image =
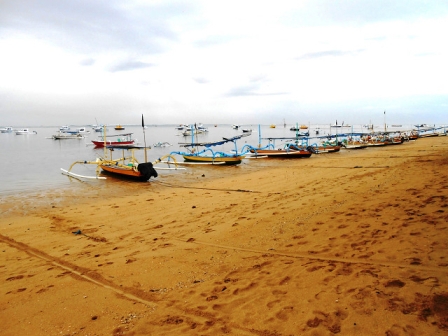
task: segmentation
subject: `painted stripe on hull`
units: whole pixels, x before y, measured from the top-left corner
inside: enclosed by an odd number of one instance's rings
[[[130,141],[124,141],[120,142],[112,141],[106,141],[106,146],[111,145],[122,145],[133,144],[134,142],[134,140]],[[97,147],[104,147],[104,141],[96,141],[92,140],[92,143]]]
[[[232,157],[214,157],[216,158],[210,157],[199,156],[191,155],[193,156],[183,155],[185,161],[190,162],[203,162],[219,164],[223,164],[223,163],[228,165],[235,164],[239,164],[241,163],[244,156]]]

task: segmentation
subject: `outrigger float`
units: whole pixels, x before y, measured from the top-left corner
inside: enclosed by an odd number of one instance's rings
[[[134,180],[146,182],[152,177],[156,178],[159,175],[155,169],[154,165],[163,161],[168,158],[170,164],[174,164],[175,167],[157,167],[157,169],[164,170],[171,170],[186,169],[184,168],[179,168],[175,157],[170,154],[165,155],[153,162],[147,162],[147,150],[152,147],[140,146],[130,144],[108,145],[105,143],[103,147],[104,149],[104,153],[103,157],[99,157],[94,161],[75,161],[68,170],[61,168],[62,173],[69,176],[80,179],[106,179],[106,177],[100,175],[102,171],[123,177],[134,179]],[[71,171],[76,164],[87,164],[96,165],[96,176],[88,176],[77,174]],[[145,162],[139,163],[135,156],[135,151],[145,149]],[[117,158],[113,158],[113,153],[116,151],[121,151],[121,156]],[[142,126],[144,126],[143,117],[142,115]]]

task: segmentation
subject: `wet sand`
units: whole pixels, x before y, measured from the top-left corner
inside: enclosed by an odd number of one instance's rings
[[[400,145],[315,155],[308,159],[284,160],[251,160],[238,167],[191,167],[183,174],[161,174],[156,181],[146,184],[109,184],[104,188],[89,183],[81,184],[72,192],[58,191],[35,198],[2,200],[0,226],[1,335],[385,335],[447,335],[448,328],[448,137],[422,139]]]

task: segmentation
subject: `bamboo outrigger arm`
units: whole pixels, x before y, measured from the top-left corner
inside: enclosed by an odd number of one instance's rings
[[[70,166],[68,170],[61,168],[61,171],[66,175],[77,178],[100,179],[106,179],[106,177],[103,177],[99,176],[100,172],[100,165],[105,161],[97,160],[95,161],[76,161]],[[77,164],[95,164],[97,165],[96,172],[96,176],[90,176],[82,175],[71,172],[72,168]]]
[[[123,160],[129,159],[133,163],[138,163],[134,156],[129,157],[122,157],[124,158],[110,160],[110,159],[99,158],[94,161],[76,161],[70,166],[68,170],[61,168],[62,173],[75,178],[82,179],[106,179],[106,177],[100,176],[101,171],[103,165],[106,165],[120,167],[124,169],[138,171],[135,165],[130,166],[120,163],[125,161]],[[96,176],[90,176],[82,175],[71,172],[72,168],[77,164],[89,164],[96,165]],[[164,170],[185,170],[185,168],[181,168],[175,157],[170,154],[166,154],[152,163],[154,165],[160,162],[165,162],[169,164],[174,164],[175,167],[161,168],[163,167],[157,167],[157,169]],[[162,161],[168,158],[169,158],[169,161]]]
[[[168,154],[158,158],[155,162],[154,160],[153,165],[157,164],[158,163],[165,163],[169,165],[173,163],[175,167],[174,168],[168,167],[169,168],[158,167],[154,167],[160,170],[185,170],[185,168],[181,167],[179,167],[179,164],[174,156],[170,154]],[[164,160],[168,158],[170,159],[166,161]],[[172,161],[172,162],[170,161],[171,159]]]

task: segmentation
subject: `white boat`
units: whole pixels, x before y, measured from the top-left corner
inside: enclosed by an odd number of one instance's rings
[[[32,131],[27,128],[23,128],[25,129],[18,130],[16,131],[16,135],[24,135],[37,134],[37,132],[36,131]]]
[[[243,128],[242,131],[244,133],[251,133],[252,131],[252,129]]]
[[[0,129],[0,132],[3,133],[11,133],[13,132],[13,128],[11,127],[7,127]]]
[[[190,136],[194,134],[202,134],[208,132],[208,129],[201,124],[198,125],[190,126],[183,132],[182,133],[183,136]]]
[[[84,134],[88,134],[91,132],[89,131],[84,127],[80,127],[82,128],[78,128],[76,132],[79,133]]]
[[[233,124],[232,127],[234,129],[239,129],[240,127],[241,126],[237,124]]]
[[[181,124],[177,126],[176,125],[175,129],[181,131],[186,130],[184,129],[188,129],[189,126],[184,124]]]
[[[83,139],[84,137],[81,133],[77,132],[66,132],[58,131],[60,132],[56,134],[51,137],[56,140],[73,139]]]
[[[100,133],[104,131],[105,130],[107,131],[108,130],[106,126],[102,125],[104,126],[94,126],[93,129],[95,132],[100,132]]]
[[[153,143],[153,147],[168,147],[173,145],[168,142],[159,142],[154,144]]]
[[[349,128],[347,127],[352,127],[351,125],[347,125],[341,124],[343,125],[334,124],[330,126],[333,128],[338,128],[345,127]]]
[[[63,126],[61,126],[59,130],[63,132],[69,131],[70,129],[70,127],[65,125]]]

